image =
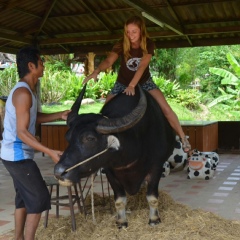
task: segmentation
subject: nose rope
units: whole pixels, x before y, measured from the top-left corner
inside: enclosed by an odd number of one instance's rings
[[[64,171],[67,172],[68,172],[73,169],[87,162],[100,155],[106,152],[109,148],[109,147],[104,150],[100,152],[85,160],[71,167]]]
[[[111,135],[109,136],[108,137],[107,141],[108,143],[107,148],[100,152],[85,160],[65,170],[65,172],[68,172],[73,169],[87,162],[100,155],[104,153],[109,149],[111,148],[117,150],[119,149],[120,145],[120,144],[118,140],[115,136]]]

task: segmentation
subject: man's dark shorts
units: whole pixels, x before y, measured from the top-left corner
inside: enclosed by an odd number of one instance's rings
[[[16,209],[21,208],[26,208],[27,213],[40,213],[46,210],[51,208],[50,199],[50,195],[47,187],[43,179],[39,169],[35,161],[29,159],[15,162],[2,160],[4,165],[9,172],[13,180],[14,185],[16,193],[15,201]]]
[[[154,89],[158,89],[157,85],[153,82],[152,78],[149,78],[145,83],[141,85],[142,89],[146,90],[147,91],[153,90]],[[116,81],[113,88],[112,89],[110,93],[110,94],[117,95],[119,93],[123,92],[126,88],[126,86]]]

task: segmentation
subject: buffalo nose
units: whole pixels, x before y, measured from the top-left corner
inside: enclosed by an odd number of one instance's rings
[[[61,178],[63,173],[65,172],[66,168],[64,167],[60,164],[56,164],[54,168],[54,174],[56,178],[60,179]]]

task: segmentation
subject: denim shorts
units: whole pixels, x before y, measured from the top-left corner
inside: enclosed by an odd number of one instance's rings
[[[46,210],[51,209],[50,198],[50,194],[37,165],[34,160],[29,159],[15,162],[2,160],[4,165],[9,172],[13,180],[15,191],[16,191],[15,202],[16,209],[22,208],[26,208],[27,213],[36,213],[34,214],[40,213]]]
[[[142,89],[146,90],[147,91],[153,90],[154,89],[158,89],[157,85],[153,82],[152,78],[149,78],[146,82],[141,85]],[[110,93],[111,94],[115,95],[122,92],[126,89],[126,86],[116,81],[113,88],[112,89]]]

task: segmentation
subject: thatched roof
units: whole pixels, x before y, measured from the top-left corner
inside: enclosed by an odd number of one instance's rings
[[[35,44],[39,45],[43,54],[78,53],[84,55],[89,52],[94,52],[97,54],[104,54],[111,49],[112,45],[122,36],[123,25],[126,19],[133,15],[144,15],[150,36],[155,42],[158,48],[169,48],[203,46],[240,44],[240,0],[234,0],[131,0],[90,0],[86,1],[82,0],[42,0],[38,1],[34,0],[2,0],[0,3],[0,52],[16,53],[18,49],[27,44]]]

